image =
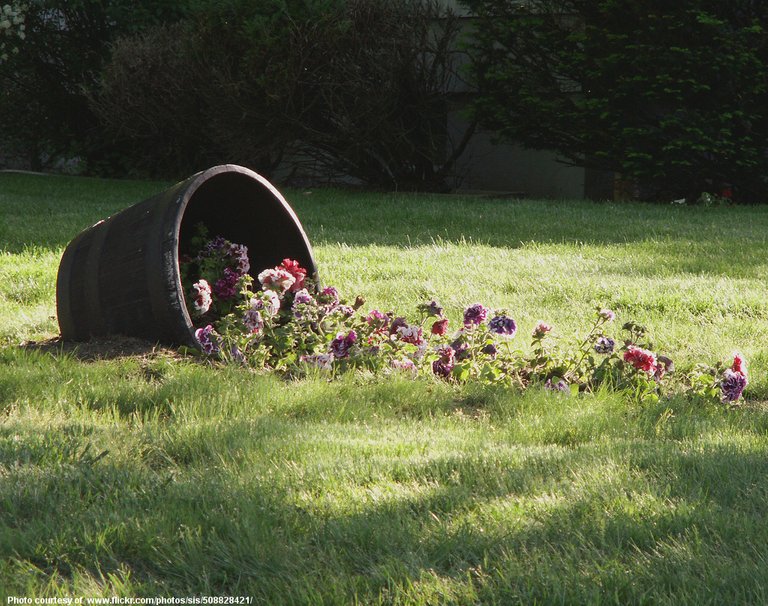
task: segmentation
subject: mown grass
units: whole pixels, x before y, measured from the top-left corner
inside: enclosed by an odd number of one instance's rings
[[[766,313],[764,272],[768,210],[761,208],[706,209],[331,192],[287,192],[316,249],[323,280],[379,306],[406,313],[425,296],[437,296],[458,319],[459,307],[477,300],[509,308],[526,333],[539,318],[553,322],[563,339],[576,338],[597,304],[648,325],[658,346],[684,365],[724,357],[738,346],[750,360],[749,404],[735,412],[678,398],[643,407],[610,392],[574,397],[405,379],[352,376],[330,383],[320,377],[291,382],[239,370],[208,367],[164,352],[91,362],[16,344],[55,335],[54,276],[63,246],[83,227],[162,188],[162,184],[0,174],[0,409],[0,594],[39,596],[247,595],[264,604],[408,604],[763,603],[768,601],[768,488],[768,416],[764,406]]]

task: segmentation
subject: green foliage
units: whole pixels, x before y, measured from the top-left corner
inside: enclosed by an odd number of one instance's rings
[[[520,141],[529,146],[557,150],[568,162],[615,171],[640,181],[643,195],[652,198],[688,198],[695,201],[703,191],[717,194],[732,185],[735,198],[752,202],[765,201],[767,187],[768,93],[764,75],[768,69],[768,6],[748,0],[724,3],[714,0],[638,3],[625,0],[538,0],[500,3],[492,0],[465,0],[480,19],[473,33],[474,73],[479,89],[475,107],[478,117],[503,139]]]

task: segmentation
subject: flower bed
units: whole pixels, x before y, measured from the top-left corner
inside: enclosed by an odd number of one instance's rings
[[[663,394],[668,377],[675,372],[671,358],[654,352],[643,327],[629,321],[611,335],[609,329],[615,325],[616,314],[608,309],[598,309],[587,337],[570,347],[562,345],[550,325],[539,321],[530,332],[530,348],[526,352],[514,343],[521,338],[518,324],[505,309],[493,310],[477,302],[464,309],[461,326],[451,327],[440,304],[434,300],[419,305],[412,319],[375,309],[363,311],[364,301],[360,296],[351,305],[332,287],[319,288],[307,276],[307,271],[294,260],[284,259],[280,265],[262,270],[255,281],[251,274],[247,248],[218,236],[210,239],[202,225],[189,250],[180,263],[188,310],[196,329],[194,334],[204,355],[258,369],[268,369],[299,377],[315,369],[332,375],[357,368],[379,373],[400,372],[415,376],[430,375],[452,382],[476,381],[505,384],[523,389],[537,385],[549,390],[572,393],[605,387],[630,391],[643,401],[658,400]],[[729,367],[700,365],[674,382],[675,387],[698,397],[734,404],[740,400],[747,383],[746,363],[737,353]]]

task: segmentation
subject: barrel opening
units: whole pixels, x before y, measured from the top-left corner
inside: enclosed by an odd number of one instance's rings
[[[179,230],[179,250],[183,253],[189,249],[189,242],[196,232],[197,225],[202,222],[207,228],[211,237],[220,235],[234,243],[243,244],[248,247],[251,269],[250,273],[255,278],[261,270],[277,265],[286,257],[293,258],[312,271],[314,266],[304,235],[291,212],[280,196],[266,185],[248,174],[233,172],[224,172],[208,178],[191,194],[183,214]]]

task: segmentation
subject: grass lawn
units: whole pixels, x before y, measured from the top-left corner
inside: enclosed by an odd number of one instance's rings
[[[95,362],[18,345],[56,336],[54,283],[62,248],[83,227],[165,188],[166,184],[0,174],[0,596],[247,596],[263,604],[540,604],[631,603],[709,604],[768,603],[768,387],[766,267],[768,263],[768,207],[704,208],[577,202],[524,201],[323,191],[286,191],[314,246],[322,280],[348,295],[363,294],[369,305],[410,314],[417,303],[436,296],[457,322],[462,306],[478,301],[509,310],[520,326],[521,344],[537,320],[546,320],[566,342],[585,331],[597,305],[648,327],[658,351],[673,357],[679,369],[727,358],[737,348],[746,355],[751,371],[746,404],[736,411],[677,398],[642,407],[619,394],[603,393],[570,397],[533,390],[523,394],[493,387],[455,387],[437,381],[349,376],[331,384],[320,378],[289,382],[240,370],[207,367],[160,349]]]

